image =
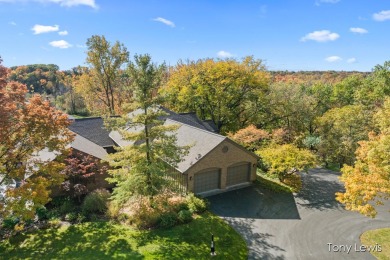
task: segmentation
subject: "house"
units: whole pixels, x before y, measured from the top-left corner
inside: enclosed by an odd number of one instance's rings
[[[179,146],[191,145],[189,152],[177,166],[175,170],[178,174],[180,183],[185,189],[199,195],[206,196],[222,192],[247,186],[256,179],[257,156],[228,138],[217,133],[215,126],[212,122],[200,120],[194,113],[184,113],[178,114],[172,111],[162,108],[168,114],[161,118],[167,124],[174,124],[178,126],[177,134],[177,141]],[[113,146],[125,146],[131,144],[127,141],[122,139],[119,133],[115,131],[109,132],[104,128],[103,119],[97,117],[95,118],[75,119],[69,128],[76,134],[76,138],[71,146],[75,149],[84,153],[90,154],[98,158],[103,159],[107,154],[115,151]]]

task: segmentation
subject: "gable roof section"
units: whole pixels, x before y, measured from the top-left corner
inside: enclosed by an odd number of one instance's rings
[[[215,131],[206,127],[201,120],[197,117],[195,113],[184,113],[178,114],[163,107],[159,108],[168,114],[168,115],[161,118],[162,120],[169,119],[173,120],[177,122],[185,124],[201,129],[209,131],[216,132]]]
[[[100,159],[105,159],[107,152],[104,148],[85,138],[77,134],[76,133],[74,140],[66,147],[68,148],[72,148],[84,153],[88,154]],[[50,151],[50,150],[46,148],[40,151],[32,157],[32,161],[37,160],[42,162],[46,162],[54,160],[60,154],[56,151]]]
[[[216,132],[217,134],[218,130],[218,129],[214,122],[211,120],[206,120],[202,121],[202,124],[208,129],[210,130],[208,131]]]
[[[81,136],[102,147],[111,147],[115,145],[113,141],[109,136],[108,130],[104,128],[103,118],[99,117],[94,117],[92,118],[74,119],[72,123],[69,127],[70,130]]]
[[[178,122],[167,118],[165,124],[177,124],[180,126],[176,132],[177,140],[177,144],[180,146],[185,146],[190,145],[189,153],[184,157],[182,162],[178,163],[177,168],[179,171],[183,173],[189,169],[193,165],[198,161],[205,156],[217,146],[226,139],[226,137],[218,134],[213,133],[209,131]]]
[[[217,132],[217,129],[215,125],[212,120],[205,120],[203,121],[198,118],[195,112],[191,112],[187,113],[181,113],[179,114],[180,116],[189,120],[201,126],[201,128],[212,132]]]
[[[102,147],[95,143],[79,135],[76,135],[74,140],[70,145],[72,148],[84,153],[88,154],[100,159],[104,159],[107,155],[107,151]]]
[[[182,162],[178,163],[176,169],[183,173],[200,159],[207,154],[222,142],[226,137],[209,131],[168,118],[166,118],[164,124],[165,125],[178,125],[178,129],[175,133],[177,137],[177,145],[182,146],[191,146],[188,154],[184,157]],[[123,140],[121,134],[116,131],[111,131],[110,136],[118,145],[122,147],[127,145],[131,145],[134,143],[126,140]],[[130,127],[126,131],[133,132],[137,132],[143,129],[139,127]]]

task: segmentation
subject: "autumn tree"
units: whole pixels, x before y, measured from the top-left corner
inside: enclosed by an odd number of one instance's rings
[[[27,65],[15,67],[11,67],[11,71],[8,76],[11,81],[16,81],[26,85],[29,91],[29,92],[56,96],[62,93],[62,87],[60,81],[60,74],[59,67],[54,64],[34,64],[30,65]]]
[[[116,120],[111,119],[111,127],[120,133],[123,139],[130,144],[119,148],[117,153],[109,154],[109,163],[114,168],[108,171],[112,177],[110,181],[116,183],[113,193],[114,200],[120,203],[126,203],[131,198],[135,196],[146,196],[152,201],[153,197],[161,191],[170,187],[170,180],[167,175],[181,159],[186,148],[177,146],[174,132],[177,127],[174,125],[165,125],[161,117],[166,114],[160,109],[161,97],[157,95],[157,91],[162,82],[162,77],[165,71],[165,66],[152,63],[150,55],[136,55],[133,62],[129,65],[128,72],[133,81],[132,87],[134,95],[131,103],[125,108],[130,112],[135,110],[136,112],[129,113]]]
[[[364,83],[364,79],[362,75],[351,75],[340,82],[334,85],[332,89],[331,101],[336,107],[340,107],[348,105],[352,105],[356,103],[356,93],[361,90],[360,89]]]
[[[252,57],[245,57],[241,62],[233,59],[221,60],[205,59],[186,63],[180,62],[173,68],[169,71],[169,79],[167,83],[160,92],[168,99],[166,105],[172,109],[179,111],[195,111],[201,119],[211,119],[215,124],[220,132],[236,131],[258,120],[260,113],[264,107],[264,97],[268,87],[269,76],[261,60],[257,60]]]
[[[82,75],[82,69],[78,68],[73,68],[72,70],[60,72],[61,77],[60,80],[64,87],[64,91],[63,95],[57,96],[56,101],[56,106],[67,113],[71,115],[88,115],[89,113],[85,103],[85,99],[77,91],[76,86],[79,82],[79,80]]]
[[[390,98],[388,97],[382,109],[375,115],[375,120],[380,130],[379,134],[371,132],[368,140],[359,142],[359,146],[356,152],[356,161],[353,166],[346,165],[341,169],[342,175],[340,178],[345,185],[345,192],[336,194],[337,200],[344,204],[348,210],[352,210],[371,217],[375,217],[377,213],[375,206],[383,204],[383,200],[390,198],[390,110]]]
[[[318,126],[316,119],[324,114],[329,108],[329,101],[331,93],[331,88],[329,85],[317,84],[309,86],[305,86],[287,82],[278,82],[270,85],[270,88],[267,97],[268,105],[265,109],[267,115],[262,121],[263,127],[274,129],[282,128],[288,132],[289,142],[302,146],[307,140],[315,138]]]
[[[105,112],[113,115],[117,113],[118,109],[118,91],[121,85],[121,80],[122,66],[128,62],[129,53],[124,45],[117,41],[114,45],[108,42],[104,36],[95,35],[87,40],[87,45],[88,49],[86,61],[89,67],[82,75],[78,85],[78,92],[86,99],[91,99],[90,105],[94,105],[98,108],[102,108],[100,112]],[[91,106],[89,110],[95,110]]]
[[[108,166],[100,162],[100,160],[90,155],[75,151],[73,151],[69,157],[64,160],[66,165],[64,169],[60,172],[65,175],[65,179],[61,186],[62,190],[70,197],[78,198],[79,202],[81,196],[86,194],[90,191],[88,187],[96,183],[97,178],[102,175],[107,174]]]
[[[371,109],[373,109],[381,105],[384,101],[387,96],[390,96],[390,61],[386,61],[383,65],[376,65],[373,70],[369,77],[365,79],[360,87],[355,93],[355,99],[357,103],[365,106]]]
[[[27,87],[19,83],[7,80],[9,70],[2,66],[0,61],[0,179],[0,186],[4,191],[0,198],[0,211],[1,217],[12,215],[25,219],[29,219],[33,217],[36,208],[48,202],[50,193],[49,186],[62,183],[62,177],[59,173],[63,164],[57,160],[53,160],[56,156],[65,153],[72,136],[67,127],[69,123],[67,116],[50,105],[48,101],[44,101],[39,95],[33,95],[30,99],[26,100]],[[15,186],[15,182],[21,183]]]
[[[317,133],[320,135],[321,141],[318,146],[318,151],[325,162],[339,163],[340,167],[345,163],[352,164],[355,159],[354,152],[358,146],[358,141],[366,139],[372,122],[372,112],[359,105],[348,105],[340,108],[334,108],[329,110],[321,117],[317,119],[318,125],[319,125]]]
[[[270,134],[266,131],[261,129],[256,128],[256,126],[252,125],[250,125],[245,128],[241,129],[235,133],[229,133],[228,135],[231,139],[247,148],[248,149],[252,151],[254,151],[260,148],[266,140],[270,138]]]
[[[299,148],[291,144],[276,145],[276,144],[257,151],[256,154],[260,156],[263,164],[267,167],[270,174],[276,175],[281,182],[289,183],[292,179],[296,182],[300,183],[300,178],[296,173],[300,171],[306,171],[310,168],[315,167],[318,161],[315,155],[308,150]]]

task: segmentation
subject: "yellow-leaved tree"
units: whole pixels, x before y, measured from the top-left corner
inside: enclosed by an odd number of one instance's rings
[[[310,168],[315,167],[318,162],[316,156],[307,149],[301,149],[297,147],[292,144],[284,144],[280,145],[276,144],[273,144],[268,147],[257,151],[256,150],[256,154],[260,156],[263,163],[268,169],[268,173],[272,174],[277,176],[280,181],[288,185],[296,191],[298,191],[301,187],[301,180],[300,176],[296,174],[300,171],[306,171]]]
[[[248,56],[239,61],[232,59],[222,60],[204,59],[196,61],[191,61],[186,64],[180,62],[173,68],[169,72],[169,79],[166,85],[159,91],[166,97],[167,101],[165,105],[170,108],[181,112],[188,111],[196,112],[201,119],[211,119],[217,127],[219,132],[226,133],[232,131],[234,132],[256,121],[261,113],[265,108],[265,95],[268,90],[268,86],[270,77],[266,69],[261,60],[257,60],[250,56]]]
[[[371,132],[369,135],[369,140],[359,142],[359,146],[356,152],[356,156],[357,160],[353,166],[345,165],[341,170],[342,172],[341,181],[345,183],[345,193],[336,193],[337,200],[344,204],[348,210],[357,211],[367,216],[375,217],[377,213],[375,206],[382,204],[384,199],[390,198],[390,98],[387,98],[382,109],[376,114],[374,118],[380,130],[378,134]]]

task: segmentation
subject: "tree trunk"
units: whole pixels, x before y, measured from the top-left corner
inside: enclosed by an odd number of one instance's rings
[[[145,120],[144,123],[145,136],[146,150],[146,156],[148,167],[146,171],[147,178],[146,182],[147,188],[149,195],[150,202],[152,202],[153,198],[153,194],[152,179],[151,173],[149,167],[151,163],[150,150],[150,146],[149,133],[147,115],[147,107],[144,107]]]

